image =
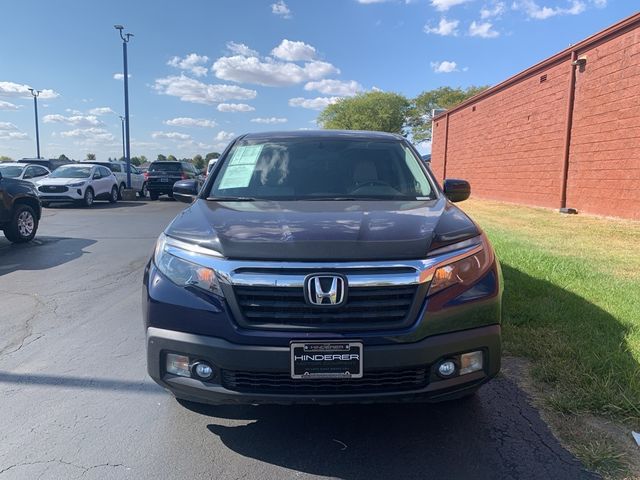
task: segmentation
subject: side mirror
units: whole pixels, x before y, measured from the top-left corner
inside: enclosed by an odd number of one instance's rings
[[[34,177],[30,174],[25,174],[23,177],[23,179],[31,179]]]
[[[96,179],[100,179],[101,177],[99,173],[94,173],[93,177],[91,177],[95,180]]]
[[[198,184],[197,180],[192,179],[188,179],[175,182],[173,188],[173,195],[176,200],[186,203],[192,203],[195,199],[198,194]]]
[[[471,188],[469,182],[459,179],[445,179],[444,184],[444,192],[447,198],[452,202],[458,202],[463,201],[469,198],[471,192]]]

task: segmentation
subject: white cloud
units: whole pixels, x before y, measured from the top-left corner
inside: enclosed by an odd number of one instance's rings
[[[216,134],[215,139],[216,142],[224,142],[228,143],[230,141],[234,138],[235,138],[236,134],[232,132],[227,132],[223,130]]]
[[[175,56],[168,61],[167,65],[183,70],[189,71],[196,76],[203,76],[207,74],[208,68],[204,66],[209,60],[207,56],[190,53],[183,58]]]
[[[97,143],[109,142],[113,142],[115,139],[115,137],[105,129],[101,128],[97,128],[90,128],[82,129],[80,128],[72,130],[60,132],[60,136],[64,137],[71,138],[86,140]]]
[[[12,103],[4,101],[0,101],[0,110],[17,110],[21,107]]]
[[[284,0],[279,0],[279,1],[271,5],[272,13],[283,18],[287,19],[291,19],[292,15],[291,11],[287,5]]]
[[[362,85],[355,81],[343,81],[332,79],[323,79],[323,80],[308,82],[304,87],[305,90],[310,91],[315,90],[325,95],[340,96],[352,96],[363,90]]]
[[[258,52],[252,49],[243,43],[239,43],[231,41],[226,44],[227,49],[234,54],[245,56],[259,56]]]
[[[0,131],[16,131],[18,130],[17,126],[10,122],[0,122]]]
[[[25,84],[20,84],[12,82],[0,82],[0,96],[9,97],[31,98],[32,96],[29,90],[30,86]],[[60,96],[58,93],[50,89],[44,89],[40,91],[39,99],[53,99]]]
[[[248,112],[256,110],[254,107],[247,104],[227,103],[222,103],[217,106],[217,110],[221,112]]]
[[[25,133],[18,130],[16,126],[9,122],[0,122],[0,140],[23,140],[28,138],[28,134]]]
[[[288,105],[294,107],[299,107],[308,109],[321,110],[325,108],[329,105],[337,102],[341,97],[324,97],[308,98],[296,97],[289,100]]]
[[[115,110],[114,112],[110,107],[98,107],[96,108],[90,109],[89,112],[92,115],[96,115],[101,116],[99,115],[115,114]]]
[[[287,39],[283,39],[281,43],[271,51],[271,55],[278,58],[288,61],[310,61],[314,59],[316,55],[316,49],[312,46],[300,41],[291,41]]]
[[[250,121],[254,123],[265,124],[276,124],[285,123],[289,120],[287,118],[271,117],[266,118],[264,117],[257,117],[259,118],[254,118],[250,120]]]
[[[173,119],[167,120],[163,123],[170,126],[189,127],[195,127],[212,128],[217,125],[215,121],[207,119],[186,117],[179,117]]]
[[[181,75],[156,79],[152,88],[160,94],[175,96],[186,102],[205,104],[214,104],[234,99],[241,100],[247,100],[255,98],[257,94],[256,90],[251,90],[232,85],[216,84],[206,84],[197,80]]]
[[[561,15],[577,15],[584,12],[586,9],[586,4],[580,0],[572,0],[571,4],[568,8],[558,7],[540,6],[533,0],[521,0],[514,2],[513,9],[524,11],[526,15],[530,18],[538,20],[542,20]],[[594,0],[594,4],[597,6],[603,6],[601,0]]]
[[[437,27],[431,27],[428,25],[424,25],[424,32],[429,34],[435,34],[443,36],[457,36],[458,32],[457,28],[459,24],[459,20],[447,20],[446,18],[442,17],[439,22]]]
[[[155,139],[183,140],[189,140],[193,137],[190,135],[178,132],[166,132],[156,131],[151,134],[152,138]]]
[[[483,22],[479,23],[473,20],[469,28],[469,35],[484,38],[494,38],[499,36],[499,32],[493,29],[493,24],[490,22]]]
[[[114,79],[117,80],[123,80],[124,78],[124,74],[122,73],[114,73],[113,76]],[[130,78],[133,76],[130,74],[128,74],[128,78]]]
[[[506,9],[505,3],[501,1],[495,3],[491,8],[486,6],[481,9],[480,12],[481,19],[486,19],[496,17],[498,17],[504,13]]]
[[[446,11],[455,6],[466,3],[473,0],[431,0],[431,6],[435,8],[436,10],[441,11]]]
[[[239,55],[228,57],[220,57],[213,65],[213,70],[217,78],[242,83],[250,83],[267,86],[289,86],[312,80],[316,80],[330,75],[339,73],[338,69],[329,63],[321,61],[306,62],[303,66],[288,62],[280,62],[267,57],[264,61],[256,57],[247,57]]]
[[[103,122],[98,119],[95,115],[90,115],[86,116],[82,115],[75,115],[66,117],[62,115],[58,114],[50,114],[43,117],[44,123],[61,123],[81,127],[95,127],[102,126]]]
[[[432,68],[435,73],[449,73],[459,71],[456,61],[443,61],[439,62],[437,61],[435,62],[431,62],[430,64]]]

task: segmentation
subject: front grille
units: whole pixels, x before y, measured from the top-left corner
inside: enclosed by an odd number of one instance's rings
[[[246,323],[253,326],[266,325],[299,326],[326,326],[337,325],[344,327],[356,325],[367,326],[391,326],[403,323],[412,307],[417,288],[416,285],[369,287],[353,287],[349,289],[346,303],[339,307],[324,307],[306,304],[302,287],[269,287],[233,286],[237,304]]]
[[[43,185],[38,188],[39,191],[46,193],[63,193],[68,191],[68,187],[64,186],[48,185]]]
[[[416,368],[412,369],[369,371],[365,371],[363,378],[355,379],[316,379],[308,380],[292,379],[288,373],[222,371],[222,385],[227,389],[243,393],[266,394],[318,395],[370,393],[386,393],[416,390],[426,387],[428,379],[428,373],[426,368]]]

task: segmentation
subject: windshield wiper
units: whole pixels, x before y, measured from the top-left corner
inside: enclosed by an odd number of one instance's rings
[[[235,197],[230,196],[226,197],[207,197],[206,199],[207,201],[224,202],[249,202],[256,201],[259,199],[252,197]]]
[[[320,196],[316,197],[312,197],[306,198],[303,200],[314,201],[369,201],[373,200],[386,201],[415,201],[417,197],[393,196],[355,196],[351,197],[343,196]]]

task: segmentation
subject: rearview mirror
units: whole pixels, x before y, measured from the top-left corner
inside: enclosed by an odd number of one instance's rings
[[[461,179],[445,179],[444,184],[444,192],[446,197],[452,202],[458,202],[463,201],[469,198],[471,190],[470,184],[466,181]]]
[[[173,188],[173,195],[176,200],[186,203],[192,203],[195,199],[198,194],[198,184],[197,180],[192,179],[188,179],[175,182]]]

